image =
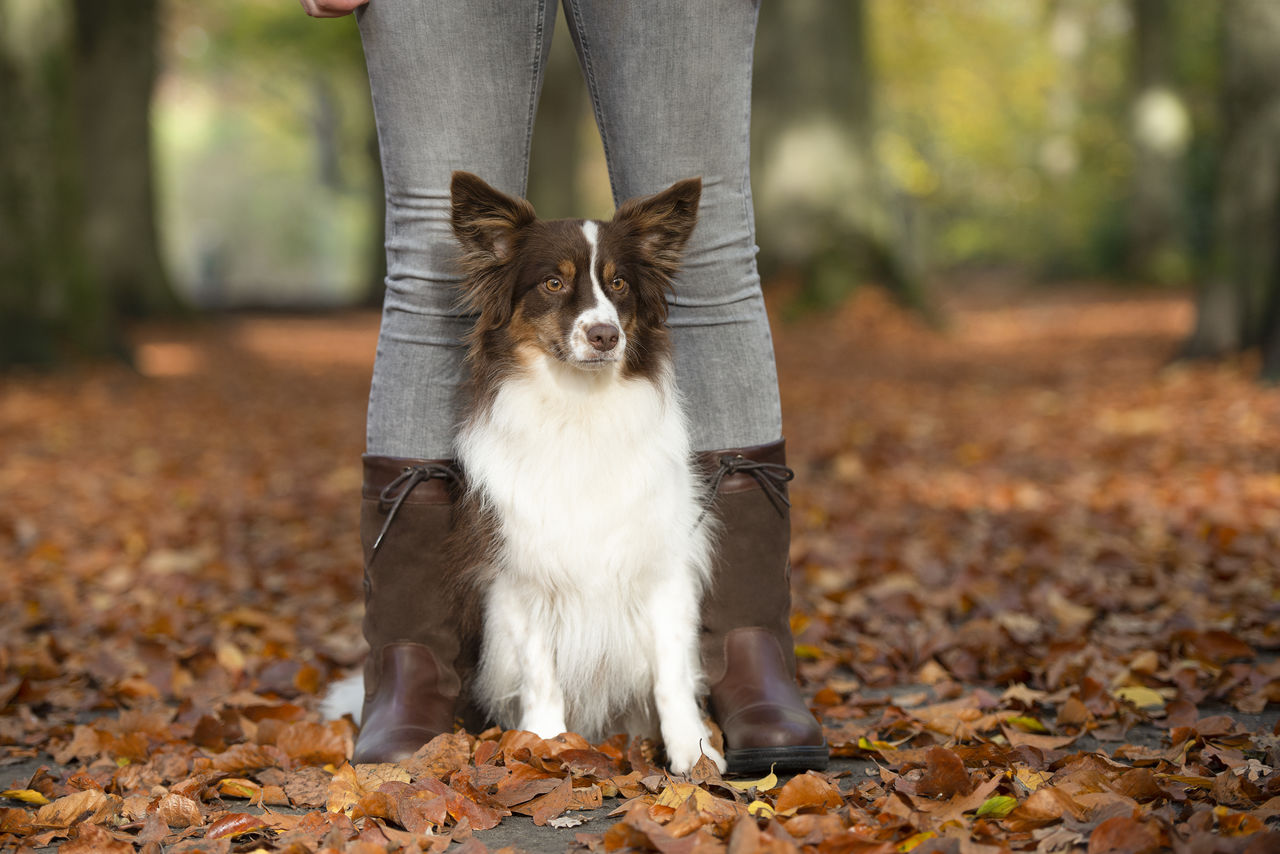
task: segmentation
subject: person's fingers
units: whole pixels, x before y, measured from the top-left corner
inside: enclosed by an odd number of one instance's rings
[[[358,7],[364,5],[369,0],[299,0],[304,10],[309,16],[321,18],[333,18],[348,15]]]

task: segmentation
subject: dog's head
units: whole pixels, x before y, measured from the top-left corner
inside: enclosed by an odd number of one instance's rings
[[[583,371],[617,367],[630,371],[643,371],[647,360],[666,351],[666,297],[695,223],[701,188],[700,178],[681,181],[659,193],[625,202],[610,221],[538,220],[530,203],[500,192],[469,172],[454,172],[452,180],[452,227],[464,251],[465,299],[480,316],[471,340],[473,354],[501,338],[512,352],[533,349]]]

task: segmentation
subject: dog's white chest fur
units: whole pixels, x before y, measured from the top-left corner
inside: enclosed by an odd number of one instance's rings
[[[470,482],[498,523],[493,580],[488,592],[484,648],[476,689],[481,701],[506,725],[530,729],[547,738],[567,729],[598,739],[620,730],[653,735],[656,711],[673,765],[693,762],[707,734],[691,698],[697,697],[699,673],[696,652],[700,597],[708,572],[708,532],[699,519],[701,511],[683,414],[669,375],[655,380],[622,380],[616,371],[586,372],[537,354],[526,371],[503,382],[488,408],[465,425],[459,438],[459,458]]]

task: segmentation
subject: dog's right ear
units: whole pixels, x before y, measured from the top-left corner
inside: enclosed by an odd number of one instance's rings
[[[451,182],[451,221],[453,230],[465,253],[464,266],[471,269],[505,264],[514,254],[516,231],[537,219],[533,207],[526,201],[503,193],[470,172],[454,171]]]

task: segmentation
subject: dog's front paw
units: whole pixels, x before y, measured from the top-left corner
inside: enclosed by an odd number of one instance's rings
[[[701,738],[694,740],[682,740],[677,743],[666,743],[666,749],[669,767],[672,773],[686,776],[692,769],[702,755],[706,755],[716,766],[722,774],[727,770],[727,764],[721,753],[711,746],[709,734]]]
[[[549,740],[567,731],[567,727],[562,714],[548,710],[531,710],[522,717],[519,729],[532,732],[542,739]]]

